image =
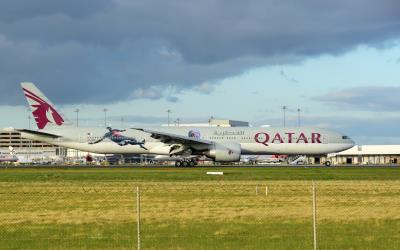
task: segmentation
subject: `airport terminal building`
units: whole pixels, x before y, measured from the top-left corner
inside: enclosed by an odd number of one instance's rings
[[[0,131],[0,148],[1,152],[8,152],[10,145],[14,149],[17,155],[22,156],[26,158],[33,159],[50,160],[63,159],[67,154],[67,149],[60,147],[37,141],[27,140],[29,139],[22,138],[20,132],[10,132]]]

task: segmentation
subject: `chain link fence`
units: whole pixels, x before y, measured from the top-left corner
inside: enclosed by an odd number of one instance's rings
[[[64,182],[0,183],[0,249],[198,249],[400,249],[400,181],[315,181],[315,190],[313,194],[313,183],[308,181],[273,181],[269,182],[235,181],[226,182],[222,180],[214,182],[209,181],[188,183],[162,182],[158,183],[108,182]]]

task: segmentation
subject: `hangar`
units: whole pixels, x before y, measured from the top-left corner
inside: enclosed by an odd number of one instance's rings
[[[357,145],[345,151],[333,154],[329,154],[328,157],[333,164],[357,164],[362,165],[375,164],[379,165],[380,164],[400,164],[400,145]]]

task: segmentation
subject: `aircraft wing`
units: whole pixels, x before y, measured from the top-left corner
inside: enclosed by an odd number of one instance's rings
[[[145,129],[139,128],[131,128],[133,129],[145,132],[151,134],[151,137],[160,141],[166,144],[173,144],[177,143],[181,144],[192,145],[194,144],[208,146],[213,144],[215,144],[211,141],[185,136],[169,133],[152,130]]]

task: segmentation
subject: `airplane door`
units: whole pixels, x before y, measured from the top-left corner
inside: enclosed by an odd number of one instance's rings
[[[328,144],[329,142],[329,136],[325,134],[322,136],[322,144]]]
[[[79,135],[79,140],[77,140],[81,143],[83,143],[85,140],[85,136],[81,135]]]

